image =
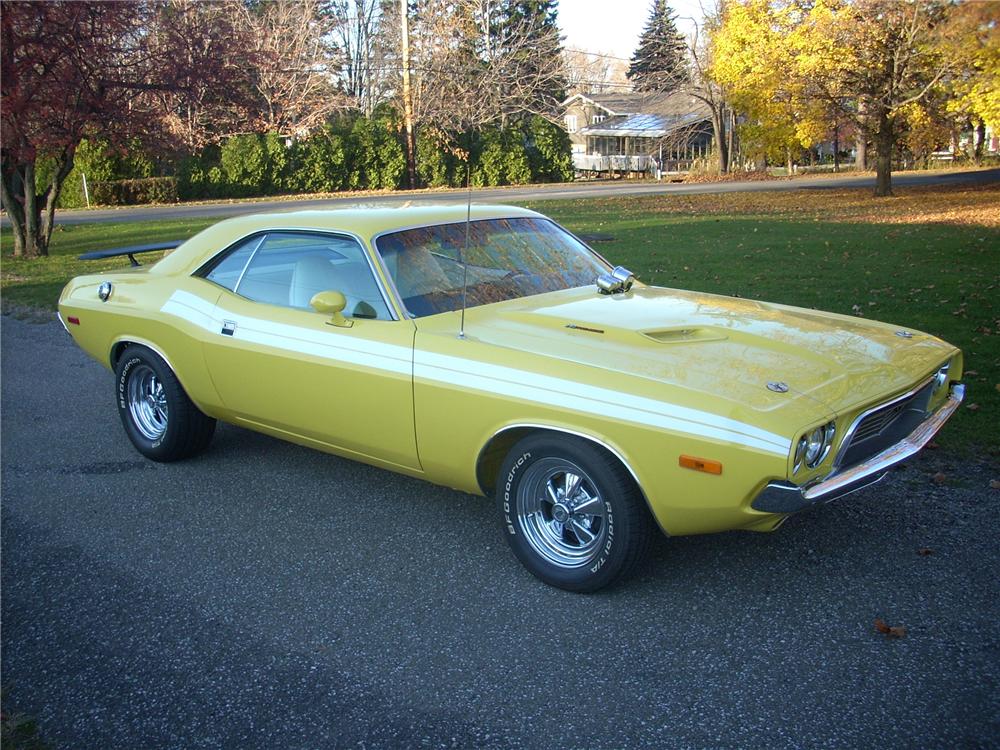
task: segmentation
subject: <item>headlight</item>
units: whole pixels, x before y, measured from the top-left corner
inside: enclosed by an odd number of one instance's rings
[[[948,383],[948,375],[950,367],[950,361],[941,367],[935,375],[933,389],[935,393],[936,393]]]
[[[822,452],[824,441],[824,431],[821,427],[815,429],[808,433],[805,454],[805,459],[808,466],[813,467],[817,464]]]
[[[815,428],[800,437],[797,444],[794,458],[793,471],[797,473],[804,464],[810,468],[815,468],[825,459],[833,444],[836,432],[836,426],[834,420],[826,424]]]

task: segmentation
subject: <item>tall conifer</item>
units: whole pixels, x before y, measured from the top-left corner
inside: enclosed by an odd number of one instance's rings
[[[508,0],[504,9],[503,29],[510,34],[528,34],[532,43],[524,49],[517,62],[527,80],[537,78],[538,70],[548,67],[551,60],[560,58],[562,53],[560,33],[557,21],[557,0]],[[554,112],[565,95],[566,82],[562,76],[551,80],[548,88],[536,92],[537,99],[532,109],[537,112]]]
[[[677,29],[673,12],[664,0],[653,0],[648,20],[640,38],[638,47],[632,57],[627,76],[636,91],[645,92],[670,92],[676,90],[687,81],[687,46],[684,38]]]

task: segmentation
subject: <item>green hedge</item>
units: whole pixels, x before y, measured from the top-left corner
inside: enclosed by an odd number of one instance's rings
[[[82,175],[88,181],[91,203],[112,205],[183,200],[220,199],[347,190],[392,190],[406,185],[406,162],[401,121],[395,110],[382,106],[370,117],[344,114],[304,138],[290,139],[275,133],[235,135],[220,144],[207,146],[200,153],[156,161],[135,141],[126,148],[113,149],[100,140],[83,140],[77,148],[74,164],[61,193],[59,207],[67,208],[86,206]],[[431,128],[417,131],[417,176],[421,187],[463,187],[466,183],[466,165],[456,147],[471,148],[471,174],[474,185],[500,185],[567,180],[573,178],[569,138],[562,128],[538,116],[502,129],[491,127],[473,134],[446,135]],[[51,173],[51,165],[40,159],[37,180],[41,186]],[[156,173],[174,176],[156,178]]]
[[[94,182],[90,184],[92,202],[101,205],[131,205],[155,203],[176,203],[178,199],[178,181],[176,177],[149,177],[145,178]]]

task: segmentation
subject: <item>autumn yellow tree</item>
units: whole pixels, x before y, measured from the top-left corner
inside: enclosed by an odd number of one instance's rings
[[[735,100],[743,102],[748,112],[773,138],[795,138],[804,145],[816,137],[824,121],[835,115],[846,118],[872,139],[876,148],[876,196],[891,195],[892,154],[905,123],[905,115],[967,62],[970,52],[955,18],[957,5],[941,0],[730,0],[716,43],[717,63],[714,74],[724,81]],[[980,90],[987,94],[988,82]]]
[[[952,9],[948,33],[943,36],[942,43],[959,62],[944,88],[948,98],[945,109],[956,121],[973,123],[976,130],[975,158],[981,158],[987,128],[1000,129],[1000,3],[976,3],[966,2]]]
[[[710,75],[727,89],[732,106],[745,117],[740,129],[743,152],[748,155],[776,160],[784,159],[790,166],[793,154],[816,143],[828,134],[833,118],[825,101],[807,97],[801,77],[788,73],[797,66],[794,33],[801,21],[802,11],[795,3],[777,3],[770,0],[746,0],[742,2],[730,2],[723,9],[722,22],[713,36],[714,57]]]

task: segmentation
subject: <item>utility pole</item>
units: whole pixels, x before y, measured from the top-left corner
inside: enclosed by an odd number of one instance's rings
[[[416,188],[415,142],[413,128],[413,114],[412,97],[410,81],[410,62],[408,24],[408,0],[400,0],[401,26],[402,85],[403,89],[406,154],[409,184],[410,189]]]

